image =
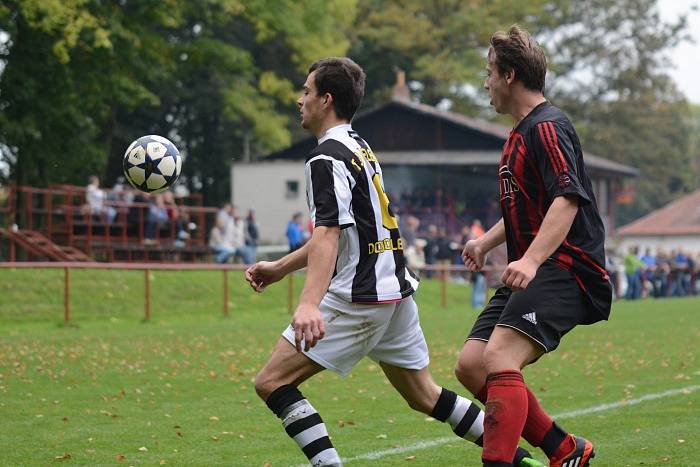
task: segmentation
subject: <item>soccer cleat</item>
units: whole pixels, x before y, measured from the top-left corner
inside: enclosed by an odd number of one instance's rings
[[[595,454],[593,444],[589,441],[581,437],[577,437],[570,434],[570,436],[575,440],[575,447],[572,452],[568,454],[562,459],[550,459],[550,467],[588,467],[591,459],[595,457]]]
[[[518,446],[513,464],[514,466],[519,467],[546,467],[544,464],[533,458],[531,454],[526,450],[522,447]]]

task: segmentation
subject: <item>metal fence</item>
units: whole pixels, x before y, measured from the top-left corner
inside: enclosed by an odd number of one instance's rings
[[[226,317],[229,313],[229,304],[228,275],[229,271],[243,271],[249,267],[243,264],[193,263],[124,263],[115,262],[111,263],[99,262],[0,262],[0,269],[63,269],[64,273],[63,300],[63,317],[65,325],[71,323],[71,270],[76,269],[124,270],[140,270],[144,272],[144,321],[149,321],[151,316],[150,272],[156,270],[179,271],[190,271],[194,270],[209,271],[221,271],[223,276],[222,311]],[[446,265],[426,265],[419,270],[437,272],[440,285],[440,300],[443,307],[447,307],[447,285],[450,273],[455,272],[469,272],[464,266]],[[294,289],[295,274],[288,274],[287,279],[287,307],[290,314],[294,311],[295,298]],[[487,273],[494,270],[491,268],[484,268],[483,272]]]

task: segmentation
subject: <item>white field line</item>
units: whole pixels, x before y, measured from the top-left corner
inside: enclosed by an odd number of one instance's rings
[[[558,414],[551,417],[556,420],[578,417],[628,406],[635,405],[645,402],[677,395],[682,394],[689,394],[700,390],[700,385],[694,385],[681,388],[669,390],[657,393],[648,394],[638,398],[599,405]],[[395,448],[375,451],[350,458],[344,458],[341,460],[345,463],[360,460],[375,460],[386,456],[421,450],[449,443],[457,440],[456,436],[451,436],[416,442],[413,444]],[[301,464],[297,467],[308,467],[308,464]]]

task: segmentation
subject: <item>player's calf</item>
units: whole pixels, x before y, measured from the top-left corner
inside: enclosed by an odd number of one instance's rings
[[[484,418],[484,412],[473,402],[443,387],[437,402],[430,415],[434,418],[440,421],[449,423],[454,433],[461,438],[471,441],[479,446],[483,446]],[[518,447],[513,460],[513,465],[520,467],[545,467],[540,462],[532,458],[531,454],[525,449]]]
[[[298,389],[292,385],[283,385],[271,393],[266,402],[269,408],[281,419],[286,432],[299,446],[309,460],[312,466],[327,466],[338,467],[342,466],[341,459],[332,444],[328,435],[327,429],[321,417],[311,404],[306,400]]]

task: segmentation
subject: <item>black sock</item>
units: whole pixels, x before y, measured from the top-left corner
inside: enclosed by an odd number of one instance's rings
[[[313,465],[342,466],[339,455],[332,445],[325,425],[321,417],[295,386],[291,385],[284,385],[275,390],[268,398],[265,404],[281,419],[286,432],[296,442]]]

